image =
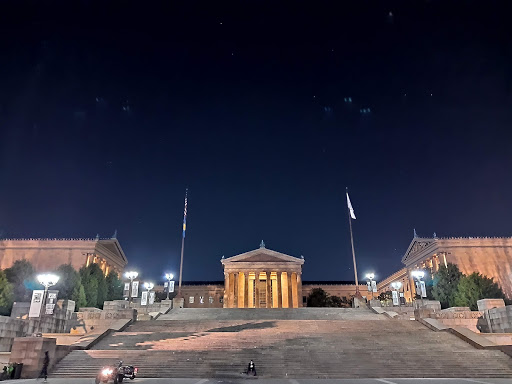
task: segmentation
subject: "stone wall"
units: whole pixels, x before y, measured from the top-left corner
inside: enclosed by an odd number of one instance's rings
[[[22,378],[36,378],[40,372],[42,367],[46,351],[49,352],[50,361],[49,370],[71,351],[68,346],[60,346],[56,345],[56,339],[52,338],[34,337],[15,338],[9,361],[11,363],[23,363]]]
[[[45,315],[42,319],[36,318],[28,318],[23,309],[12,313],[21,317],[10,317],[0,316],[0,351],[10,351],[15,338],[33,334],[38,332],[47,333],[60,333],[66,331],[67,322],[72,316],[75,305],[74,301],[68,300],[58,300],[55,309],[54,316]],[[26,308],[26,303],[18,303],[18,309],[22,309]]]
[[[431,308],[423,308],[415,310],[415,316],[423,318],[433,318],[439,321],[449,327],[464,327],[476,333],[480,333],[480,322],[483,317],[484,313],[483,311],[472,311],[465,307],[453,307],[442,310],[435,310]]]
[[[106,330],[107,329],[118,320],[123,319],[131,320],[135,321],[137,317],[137,311],[133,309],[118,309],[102,310],[95,308],[82,308],[81,311],[74,313],[71,319],[67,322],[65,332],[78,333],[96,333],[102,330]]]
[[[13,342],[16,337],[21,337],[25,335],[24,331],[25,327],[25,321],[4,316],[0,316],[0,352],[10,352]]]
[[[483,323],[482,329],[486,332],[493,333],[512,333],[512,306],[506,306],[499,308],[494,308],[486,311],[486,318],[487,322]]]

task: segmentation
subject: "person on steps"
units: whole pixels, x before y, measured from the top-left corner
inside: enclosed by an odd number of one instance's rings
[[[48,368],[50,360],[48,350],[47,352],[46,350],[45,355],[43,362],[43,365],[39,378],[43,378],[44,376],[44,382],[47,382]]]
[[[255,365],[253,361],[254,360],[250,360],[249,365],[248,363],[247,375],[252,374],[254,376],[258,375],[256,373]]]

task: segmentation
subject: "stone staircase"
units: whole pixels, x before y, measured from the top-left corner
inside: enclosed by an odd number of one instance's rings
[[[415,321],[390,320],[365,309],[307,309],[290,310],[248,309],[195,310],[191,309],[175,310],[155,321],[137,322],[124,331],[115,333],[101,341],[91,350],[73,351],[57,365],[54,376],[71,376],[94,377],[101,367],[121,360],[139,367],[139,377],[153,377],[186,378],[239,377],[249,361],[253,359],[260,377],[282,378],[463,377],[512,377],[512,359],[500,351],[476,349],[448,332],[434,332]]]

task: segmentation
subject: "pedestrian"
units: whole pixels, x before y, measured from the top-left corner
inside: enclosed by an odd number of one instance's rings
[[[248,375],[252,373],[253,377],[254,376],[258,375],[256,373],[255,365],[253,361],[254,360],[250,360],[250,361],[248,365],[247,374]]]
[[[48,368],[50,360],[48,350],[47,352],[46,350],[45,355],[43,362],[43,365],[39,378],[43,378],[44,376],[44,382],[47,382]]]

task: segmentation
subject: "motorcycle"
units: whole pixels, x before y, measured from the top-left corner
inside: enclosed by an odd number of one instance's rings
[[[131,380],[134,380],[137,375],[138,371],[138,368],[131,365],[122,366],[122,362],[120,362],[119,373],[123,375],[123,378],[127,378]]]
[[[118,367],[111,366],[107,366],[102,368],[96,377],[95,382],[95,384],[105,383],[109,383],[111,381],[115,384],[117,384],[123,381],[124,375],[120,374],[119,375],[119,371]]]
[[[102,368],[100,372],[96,377],[95,384],[103,383],[107,383],[111,381],[115,384],[122,383],[124,378],[128,378],[131,380],[135,379],[138,372],[137,368],[130,365],[123,366],[123,361],[120,361],[116,367],[112,366],[107,366]]]

